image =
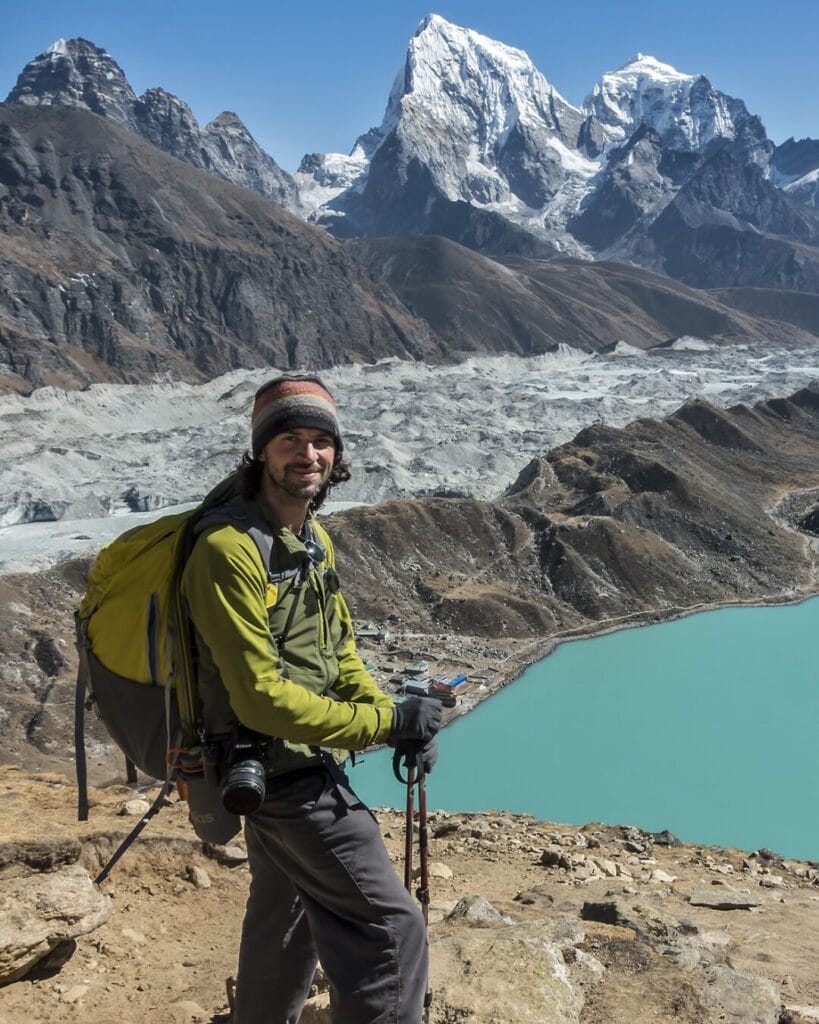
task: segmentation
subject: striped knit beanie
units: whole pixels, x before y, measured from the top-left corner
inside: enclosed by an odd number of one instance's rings
[[[343,445],[335,400],[318,376],[286,374],[267,382],[256,392],[252,416],[252,450],[254,458],[258,456],[267,443],[277,434],[290,429],[304,427],[326,431],[335,438],[338,453],[342,451]]]

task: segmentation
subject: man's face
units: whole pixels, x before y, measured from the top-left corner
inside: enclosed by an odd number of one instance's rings
[[[335,441],[332,435],[318,429],[297,427],[275,435],[262,450],[259,457],[264,464],[265,474],[269,482],[293,498],[308,500],[313,498],[325,485],[332,469],[335,455]]]

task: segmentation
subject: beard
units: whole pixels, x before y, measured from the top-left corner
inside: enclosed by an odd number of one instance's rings
[[[275,472],[265,465],[265,475],[272,485],[293,498],[301,500],[312,500],[328,486],[331,471],[331,467],[315,467],[315,472],[319,474],[318,479],[311,481],[305,481],[299,475],[298,471],[308,467],[296,466],[287,466]]]

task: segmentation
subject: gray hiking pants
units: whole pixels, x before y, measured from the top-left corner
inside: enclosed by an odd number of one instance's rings
[[[420,1024],[427,977],[427,941],[420,908],[401,883],[389,859],[377,825],[368,809],[323,767],[270,782],[267,797],[260,809],[246,819],[246,836],[251,876],[250,892],[243,924],[233,1024],[297,1024],[319,958],[329,980],[333,1024]]]

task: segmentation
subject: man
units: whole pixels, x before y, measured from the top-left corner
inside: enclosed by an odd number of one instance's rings
[[[240,472],[243,496],[234,503],[236,520],[263,521],[275,541],[276,573],[268,573],[254,539],[237,525],[215,525],[200,534],[186,565],[181,585],[196,636],[199,686],[208,732],[232,732],[240,749],[250,749],[265,769],[266,798],[244,823],[252,879],[241,939],[234,1024],[296,1024],[319,958],[330,981],[333,1024],[419,1024],[426,985],[427,951],[422,915],[393,870],[374,818],[352,791],[338,764],[348,752],[389,741],[403,755],[422,749],[426,765],[432,766],[441,705],[419,698],[396,705],[376,687],[357,653],[349,612],[338,586],[331,540],[312,515],[334,483],[349,477],[334,399],[318,377],[286,375],[266,383],[256,394],[252,417],[252,456],[245,455]]]

